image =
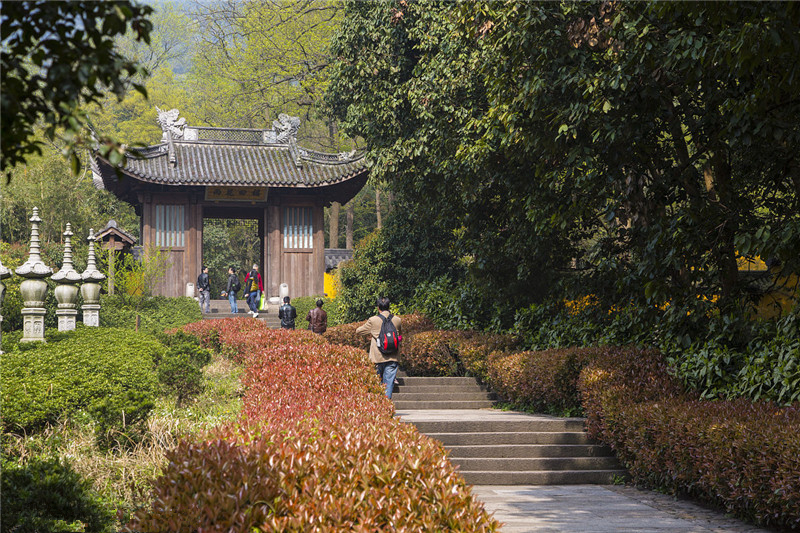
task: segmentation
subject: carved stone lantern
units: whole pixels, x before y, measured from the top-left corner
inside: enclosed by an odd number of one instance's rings
[[[101,287],[100,282],[105,279],[105,275],[97,270],[94,246],[94,230],[90,229],[88,239],[88,255],[87,268],[81,275],[83,282],[81,289],[81,293],[84,302],[82,306],[83,316],[83,321],[86,326],[91,326],[95,327],[99,326],[100,294]]]
[[[2,347],[2,323],[3,319],[2,314],[2,307],[4,299],[5,286],[2,280],[11,277],[12,274],[10,270],[2,264],[2,262],[0,259],[0,354],[3,354]]]
[[[79,290],[77,285],[81,280],[81,274],[74,270],[72,260],[71,237],[73,234],[71,230],[71,223],[66,223],[66,230],[63,234],[65,238],[64,257],[63,266],[51,279],[56,282],[55,296],[58,302],[58,308],[56,312],[58,319],[58,331],[70,331],[76,329],[77,303]]]
[[[39,237],[39,224],[41,220],[38,215],[38,207],[33,207],[33,216],[29,219],[32,224],[29,258],[23,265],[16,269],[16,274],[26,279],[19,285],[24,307],[21,311],[23,318],[23,336],[19,342],[44,341],[45,300],[47,291],[47,283],[44,278],[49,277],[52,273],[52,269],[44,264],[40,256]]]

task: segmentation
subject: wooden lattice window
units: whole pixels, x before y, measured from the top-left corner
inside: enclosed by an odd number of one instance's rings
[[[284,207],[283,233],[284,241],[284,249],[313,249],[313,209],[310,207]]]
[[[156,246],[165,248],[170,247],[184,247],[184,205],[155,205],[155,227],[156,233],[155,240]]]

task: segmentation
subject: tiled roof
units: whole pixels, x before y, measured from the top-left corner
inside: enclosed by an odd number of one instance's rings
[[[341,262],[353,259],[353,249],[329,249],[325,248],[325,267],[327,272],[338,267]]]
[[[166,142],[144,150],[141,157],[129,157],[123,171],[142,181],[170,185],[218,185],[314,187],[338,183],[366,171],[367,167],[363,156],[355,156],[317,153],[287,144],[271,144],[217,143],[177,141],[171,147]]]

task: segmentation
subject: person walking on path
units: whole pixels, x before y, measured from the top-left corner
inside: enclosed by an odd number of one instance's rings
[[[323,299],[317,299],[316,303],[316,307],[309,311],[306,318],[309,324],[309,328],[313,333],[322,334],[327,330],[327,313],[322,309],[323,303]]]
[[[227,296],[231,307],[231,313],[238,314],[237,292],[241,289],[241,285],[235,269],[234,267],[229,267],[228,272],[228,277],[226,289],[222,294],[222,296]]]
[[[202,313],[210,313],[210,298],[211,290],[208,272],[208,267],[204,266],[197,280],[197,287],[199,295],[199,302]]]
[[[245,278],[244,284],[246,301],[254,318],[258,318],[258,308],[261,294],[263,290],[263,282],[259,272],[258,271],[258,267],[255,263]]]
[[[296,309],[294,306],[290,305],[290,299],[287,295],[284,299],[284,304],[279,309],[279,318],[281,322],[281,328],[286,329],[295,329],[295,320],[297,316]]]
[[[384,322],[389,321],[393,324],[399,337],[401,329],[401,321],[400,317],[392,315],[389,310],[390,306],[390,301],[388,297],[379,297],[377,300],[378,314],[370,318],[362,325],[356,329],[356,334],[369,335],[371,340],[369,351],[369,358],[375,365],[377,373],[385,387],[386,396],[391,399],[399,364],[398,360],[399,354],[399,347],[393,352],[382,352],[378,345],[378,341]]]

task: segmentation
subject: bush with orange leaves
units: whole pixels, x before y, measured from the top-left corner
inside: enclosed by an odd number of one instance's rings
[[[742,399],[709,401],[700,399],[697,393],[685,391],[680,382],[670,374],[663,356],[655,351],[609,347],[599,352],[582,372],[578,384],[588,418],[587,423],[590,435],[610,445],[638,484],[691,496],[724,508],[727,512],[758,524],[793,530],[800,529],[800,405],[781,406],[773,402]]]
[[[202,437],[183,440],[169,455],[169,465],[155,483],[152,508],[137,512],[127,527],[128,531],[190,532],[311,531],[498,531],[499,524],[489,517],[447,458],[441,445],[394,418],[392,403],[384,396],[373,367],[360,349],[327,343],[323,337],[304,331],[270,330],[250,319],[232,319],[191,324],[183,329],[210,343],[217,342],[245,366],[243,411],[238,424],[219,427]]]

